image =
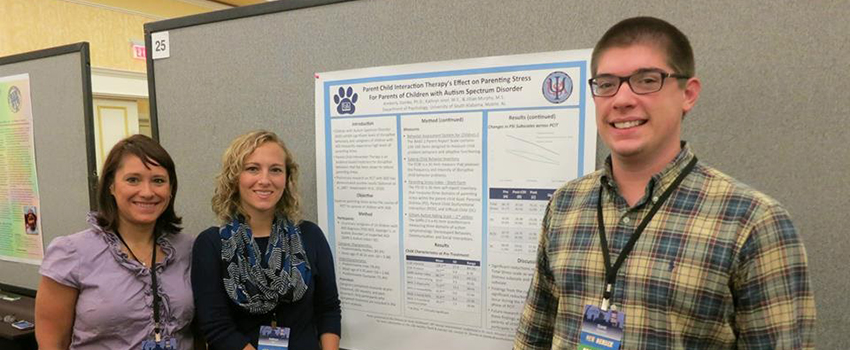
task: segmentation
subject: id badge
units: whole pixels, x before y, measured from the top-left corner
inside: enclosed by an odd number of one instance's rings
[[[625,314],[616,310],[613,306],[607,311],[602,311],[599,307],[592,305],[586,305],[582,319],[581,338],[577,349],[582,350],[619,350],[623,335],[625,319]]]
[[[264,326],[266,325],[260,327],[260,335],[257,350],[288,350],[290,335],[290,328],[286,327],[280,327]]]
[[[152,339],[144,340],[142,343],[142,350],[174,350],[178,349],[177,344],[177,338],[165,337],[158,342]]]

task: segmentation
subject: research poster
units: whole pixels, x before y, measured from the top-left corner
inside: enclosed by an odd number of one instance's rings
[[[424,349],[510,349],[535,265],[538,239],[545,208],[554,191],[566,182],[594,171],[596,136],[595,113],[587,85],[591,50],[577,50],[316,73],[316,123],[319,224],[326,232],[334,254],[339,291],[343,307],[343,348],[366,350]]]
[[[0,77],[0,132],[0,170],[0,208],[0,260],[13,261],[39,265],[43,257],[43,246],[41,224],[41,219],[35,158],[31,96],[28,74]]]

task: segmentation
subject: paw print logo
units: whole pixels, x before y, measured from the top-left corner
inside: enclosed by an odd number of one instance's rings
[[[355,110],[355,104],[358,100],[358,96],[353,90],[351,86],[346,89],[340,86],[338,93],[334,95],[334,101],[337,105],[337,112],[340,114],[353,114]]]

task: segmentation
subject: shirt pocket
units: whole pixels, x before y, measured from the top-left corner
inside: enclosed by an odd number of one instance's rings
[[[717,259],[722,259],[723,253],[718,256],[718,249],[709,244],[683,245],[677,254],[666,255],[662,254],[654,257],[647,263],[647,276],[644,282],[645,299],[649,307],[657,308],[666,311],[669,317],[679,316],[691,321],[702,322],[715,322],[723,319],[725,314],[731,306],[731,299],[728,285],[729,281],[729,276],[724,269],[725,264]]]

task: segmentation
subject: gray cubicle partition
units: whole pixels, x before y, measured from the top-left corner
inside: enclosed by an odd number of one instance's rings
[[[159,139],[175,158],[182,184],[176,204],[189,232],[195,233],[215,223],[209,204],[221,155],[231,138],[254,128],[269,128],[286,138],[302,167],[301,187],[307,219],[316,220],[314,73],[368,67],[501,55],[590,48],[608,27],[627,16],[650,15],[667,19],[688,34],[695,49],[698,76],[703,80],[703,92],[695,110],[685,118],[685,137],[702,160],[782,201],[790,211],[807,246],[818,309],[817,345],[825,350],[842,347],[850,303],[844,296],[850,287],[849,240],[841,223],[850,204],[850,182],[845,174],[850,167],[850,46],[846,37],[850,30],[850,1],[663,1],[564,0],[513,1],[366,0],[349,2],[296,1],[284,1],[153,23],[144,26],[150,53],[150,33],[169,31],[171,58],[147,61],[153,117],[156,121]],[[600,142],[597,167],[608,152]]]
[[[95,204],[96,171],[93,128],[89,49],[88,42],[67,45],[0,58],[0,77],[29,73],[33,120],[33,132],[41,211],[43,241],[45,249],[54,238],[79,231],[87,227],[85,215]],[[31,294],[37,287],[39,279],[38,266],[0,260],[0,288]]]

